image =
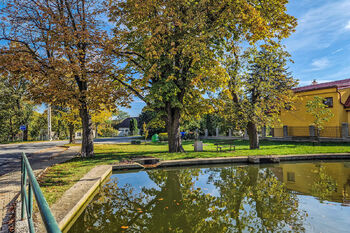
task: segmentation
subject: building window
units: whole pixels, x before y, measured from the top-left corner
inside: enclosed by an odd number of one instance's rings
[[[326,105],[330,108],[333,107],[333,97],[327,97],[326,99],[325,97],[324,104]]]

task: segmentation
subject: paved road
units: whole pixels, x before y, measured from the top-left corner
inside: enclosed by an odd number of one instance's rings
[[[0,145],[0,176],[9,172],[13,170],[14,167],[18,169],[22,151],[23,152],[25,152],[29,158],[30,158],[32,154],[36,152],[43,151],[50,148],[63,145],[69,142],[67,141],[53,141],[51,142],[42,142],[34,143],[12,144],[8,144]]]
[[[48,149],[54,147],[63,145],[68,143],[68,141],[53,141],[49,142],[26,143],[20,144],[6,144],[0,145],[0,176],[12,171],[13,171],[13,168],[19,169],[20,160],[22,152],[25,152],[29,159],[29,160],[33,159],[40,160],[40,158],[34,157],[33,158],[33,154],[37,152],[43,152]],[[126,143],[140,137],[114,137],[112,138],[98,138],[94,140],[95,144],[109,144]],[[81,141],[77,140],[78,144]]]

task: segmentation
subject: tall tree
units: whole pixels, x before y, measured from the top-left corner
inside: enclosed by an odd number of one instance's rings
[[[130,118],[130,124],[129,128],[130,126],[130,131],[132,135],[136,135],[136,134],[138,130],[138,124],[136,118],[132,118],[131,120]]]
[[[26,130],[23,131],[23,140],[28,141],[28,131],[30,124],[29,124],[33,114],[35,106],[27,97],[27,83],[25,79],[19,77],[14,81],[11,76],[7,75],[5,76],[0,76],[0,125],[1,129],[0,136],[0,141],[12,141],[16,140],[16,136],[20,133],[20,126],[22,125],[26,126]]]
[[[240,58],[236,55],[226,58],[226,65],[227,73],[230,79],[228,88],[223,91],[225,101],[224,113],[227,118],[236,123],[242,128],[247,130],[250,143],[250,149],[259,149],[258,128],[263,126],[272,125],[278,121],[280,110],[290,105],[293,98],[293,93],[291,89],[296,86],[297,82],[293,78],[288,71],[287,66],[290,55],[281,47],[277,44],[273,43],[269,45],[263,45],[259,50],[255,47],[248,49]]]
[[[114,75],[118,81],[132,90],[139,98],[143,100],[166,121],[168,136],[169,152],[179,152],[183,151],[180,134],[180,126],[181,118],[187,114],[202,114],[208,111],[208,101],[204,98],[206,92],[214,91],[218,88],[225,86],[226,77],[220,64],[218,57],[230,41],[244,41],[252,43],[264,38],[281,37],[288,36],[296,24],[295,18],[286,13],[286,6],[287,0],[278,1],[274,0],[223,0],[219,1],[197,0],[175,0],[171,1],[149,0],[142,1],[136,0],[126,0],[122,1],[110,1],[110,19],[115,23],[114,36],[114,46],[111,50],[118,56],[122,55],[125,69],[123,73]]]
[[[73,109],[79,109],[83,132],[81,156],[93,156],[93,136],[91,116],[91,110],[99,109],[102,105],[113,106],[117,96],[122,94],[118,84],[112,81],[106,73],[111,68],[112,62],[102,50],[104,41],[108,38],[107,32],[103,29],[103,24],[100,20],[104,11],[100,1],[96,0],[8,0],[1,11],[2,18],[0,39],[9,42],[1,47],[1,63],[3,72],[16,73],[21,74],[30,81],[30,93],[40,102],[46,102],[58,106],[67,106]]]
[[[315,96],[312,100],[309,100],[306,104],[307,112],[312,115],[313,119],[312,125],[314,126],[316,130],[316,134],[318,142],[320,142],[320,134],[322,129],[324,129],[324,124],[329,121],[334,117],[334,115],[327,105],[325,103],[325,99],[319,96]]]

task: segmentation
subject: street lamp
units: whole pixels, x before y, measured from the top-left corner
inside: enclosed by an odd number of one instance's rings
[[[48,104],[48,140],[51,141],[52,141],[51,128],[51,106],[52,105]]]

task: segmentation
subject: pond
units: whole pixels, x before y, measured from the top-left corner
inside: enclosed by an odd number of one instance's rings
[[[68,233],[95,232],[207,232],[335,232],[350,232],[350,161],[334,161],[330,162],[312,161],[314,162],[284,163],[276,165],[253,166],[249,165],[230,165],[224,166],[152,170],[114,174],[101,190],[88,205],[70,229]]]

